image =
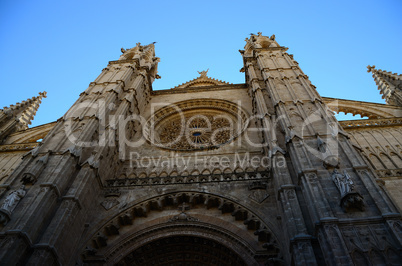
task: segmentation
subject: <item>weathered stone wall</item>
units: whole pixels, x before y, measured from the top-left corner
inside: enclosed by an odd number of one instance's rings
[[[0,186],[5,180],[21,162],[24,155],[31,150],[39,145],[41,143],[37,140],[43,139],[54,126],[55,122],[46,124],[24,130],[19,131],[8,136],[7,137],[2,145],[0,145]]]
[[[362,120],[363,124],[362,126],[349,127],[346,125],[354,122],[350,122],[344,121],[346,131],[349,133],[352,141],[361,151],[367,161],[375,171],[377,177],[384,181],[386,189],[400,209],[402,209],[402,161],[401,157],[402,151],[402,128],[400,125],[390,126],[364,126],[364,120]],[[391,121],[394,119],[389,119],[387,120]]]
[[[20,151],[10,151],[11,149],[12,148],[8,146],[6,147],[5,148],[3,144],[0,148],[7,149],[7,152],[0,152],[0,186],[4,181],[20,163],[24,154],[30,150],[26,150]]]

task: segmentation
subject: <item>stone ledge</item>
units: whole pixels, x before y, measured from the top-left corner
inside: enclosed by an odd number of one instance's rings
[[[346,130],[351,129],[363,128],[376,127],[399,126],[402,126],[402,118],[382,118],[380,119],[369,119],[355,120],[343,121],[339,121],[340,125]]]
[[[173,89],[157,90],[152,90],[152,95],[158,95],[171,94],[184,93],[197,92],[195,93],[206,91],[228,90],[231,89],[242,89],[247,88],[247,84],[232,84],[228,85],[217,85],[205,86],[186,88],[177,88]]]
[[[0,145],[0,151],[7,151],[5,152],[12,151],[24,151],[31,150],[39,145],[39,143],[22,143],[20,144],[14,144]]]
[[[163,185],[184,184],[205,183],[228,182],[242,182],[254,180],[267,180],[270,176],[268,172],[254,172],[252,173],[240,173],[220,174],[188,176],[156,177],[134,178],[116,179],[112,179],[106,180],[106,187],[121,187],[144,186]]]

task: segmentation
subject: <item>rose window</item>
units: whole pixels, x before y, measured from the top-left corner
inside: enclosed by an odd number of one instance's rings
[[[228,143],[238,136],[244,129],[246,125],[246,116],[244,112],[232,103],[216,100],[192,101],[193,106],[187,102],[180,103],[172,107],[165,107],[160,110],[148,121],[144,131],[146,138],[151,142],[159,147],[174,150],[184,151],[209,149],[218,148],[222,145]]]

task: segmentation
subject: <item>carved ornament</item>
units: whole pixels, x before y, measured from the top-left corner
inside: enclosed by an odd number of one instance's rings
[[[171,150],[186,151],[200,150],[217,148],[233,140],[244,131],[247,126],[247,115],[243,109],[236,105],[230,102],[220,100],[199,99],[181,102],[167,106],[157,111],[147,122],[143,132],[146,139],[158,147]]]

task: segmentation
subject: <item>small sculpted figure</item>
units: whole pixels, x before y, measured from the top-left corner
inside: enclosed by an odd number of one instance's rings
[[[25,196],[26,192],[24,189],[25,187],[23,184],[19,189],[12,192],[7,196],[4,202],[1,207],[1,209],[5,210],[11,213],[15,208],[19,201]]]
[[[353,182],[349,175],[348,175],[346,171],[345,170],[345,174],[342,174],[340,173],[335,169],[332,174],[332,178],[334,182],[338,188],[341,194],[341,198],[342,197],[349,193],[353,190]]]

